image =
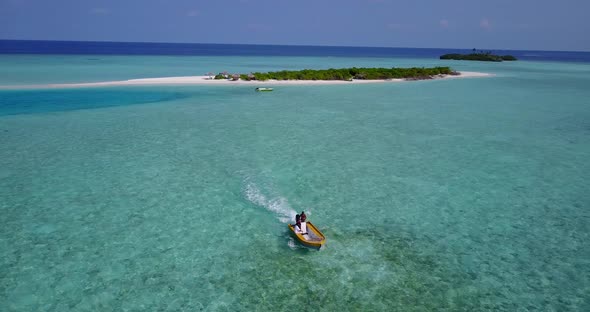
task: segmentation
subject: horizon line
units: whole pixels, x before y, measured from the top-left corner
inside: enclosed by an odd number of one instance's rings
[[[456,48],[430,47],[426,48],[422,47],[409,47],[391,46],[387,47],[383,46],[360,46],[338,45],[324,45],[302,44],[279,44],[257,43],[221,43],[199,42],[181,42],[141,41],[121,41],[99,40],[72,40],[50,39],[8,39],[0,38],[0,41],[34,41],[57,42],[86,42],[93,43],[129,43],[152,44],[200,44],[223,45],[238,45],[261,46],[282,46],[305,47],[323,47],[346,48],[365,48],[388,49],[428,49],[435,50],[433,49],[472,50],[475,48],[462,48],[460,47]],[[576,50],[547,50],[499,48],[484,48],[482,49],[475,49],[480,51],[483,50],[518,51],[528,51],[551,52],[567,52],[586,53],[590,53],[590,50],[586,51]]]

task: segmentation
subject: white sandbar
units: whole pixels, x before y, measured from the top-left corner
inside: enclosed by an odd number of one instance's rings
[[[409,81],[406,79],[372,80],[354,80],[350,81],[334,80],[281,80],[251,81],[239,80],[235,81],[224,79],[211,79],[210,76],[184,76],[182,77],[172,77],[150,78],[135,79],[120,81],[94,82],[86,83],[74,83],[54,84],[32,85],[6,86],[0,86],[0,89],[16,89],[59,88],[93,87],[110,86],[154,85],[256,85],[254,86],[266,85],[270,86],[277,85],[324,85],[347,84],[380,83]],[[435,79],[468,78],[481,77],[489,77],[493,74],[477,72],[460,72],[460,75],[440,75],[432,78]]]

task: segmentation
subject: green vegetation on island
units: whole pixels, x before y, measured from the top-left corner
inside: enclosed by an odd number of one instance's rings
[[[306,69],[298,71],[287,71],[269,72],[265,73],[257,72],[249,74],[239,74],[229,75],[224,73],[216,75],[214,79],[224,79],[259,80],[257,81],[274,80],[340,80],[349,81],[354,79],[361,80],[374,80],[403,79],[416,80],[431,79],[437,76],[444,75],[460,75],[448,67],[418,68],[416,67],[410,68],[354,68],[332,69],[316,70]]]
[[[461,60],[482,61],[500,62],[505,61],[514,61],[518,60],[512,55],[496,55],[491,53],[491,51],[476,51],[476,49],[473,49],[473,53],[467,54],[456,54],[458,53],[450,54],[445,54],[439,57],[440,59],[449,60],[447,59],[454,60]]]

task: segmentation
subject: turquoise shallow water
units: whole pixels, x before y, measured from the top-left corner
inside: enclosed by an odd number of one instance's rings
[[[232,56],[217,57],[213,56],[121,56],[99,55],[0,55],[0,86],[59,83],[94,82],[131,79],[138,78],[205,75],[210,72],[217,73],[226,71],[230,73],[239,73],[275,71],[289,69],[296,70],[308,68],[317,69],[321,68],[366,67],[407,67],[452,66],[459,70],[490,68],[494,70],[514,66],[508,63],[497,66],[490,66],[486,64],[466,64],[462,62],[450,61],[443,61],[436,59],[332,57]]]
[[[249,86],[179,86],[0,91],[0,300],[8,311],[170,310],[211,311],[289,310],[303,303],[308,310],[486,311],[584,311],[590,309],[589,189],[587,179],[590,173],[590,65],[528,62],[489,64],[455,62],[453,68],[494,73],[496,77],[361,85],[315,86],[280,86],[271,93],[258,94]],[[68,61],[60,73],[41,75],[39,69],[59,66],[55,57],[36,57],[42,66],[22,66],[20,81],[10,79],[5,66],[1,67],[1,85],[54,82],[74,82],[142,78],[141,64],[154,63],[154,76],[180,76],[190,71],[182,65],[190,59],[206,71],[211,58],[188,57],[112,57],[109,67],[85,72]],[[356,60],[340,58],[230,58],[226,70],[256,70],[256,63],[269,67],[342,67]],[[286,224],[301,209],[329,237],[326,248],[318,252],[301,247],[289,235]],[[419,59],[357,59],[355,65],[420,64]],[[437,60],[422,60],[423,65],[442,64]],[[14,55],[1,60],[13,64]]]

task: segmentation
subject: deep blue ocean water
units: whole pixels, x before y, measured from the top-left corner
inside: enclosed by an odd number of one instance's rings
[[[0,306],[2,311],[287,311],[292,309],[334,311],[590,311],[590,185],[590,65],[587,52],[517,52],[541,58],[502,63],[441,61],[435,49],[403,49],[170,44],[34,42],[1,41],[0,64]],[[86,88],[13,88],[17,86],[120,80],[136,78],[199,75],[209,72],[241,72],[353,66],[366,67],[450,66],[456,70],[492,73],[492,77],[373,84],[276,86],[274,92],[258,93],[249,85],[121,86]],[[290,236],[286,225],[302,209],[327,237],[327,246],[319,252],[302,247]]]
[[[420,48],[357,47],[321,46],[258,45],[238,44],[167,43],[117,42],[46,41],[12,40],[0,40],[0,54],[21,54],[114,55],[182,55],[205,56],[311,56],[370,57],[399,57],[422,58],[436,58],[443,54],[452,53],[470,53],[472,50],[460,49]],[[590,52],[560,51],[507,50],[489,49],[482,47],[473,47],[479,50],[491,51],[495,54],[503,55],[510,54],[522,60],[584,62],[590,62]]]

